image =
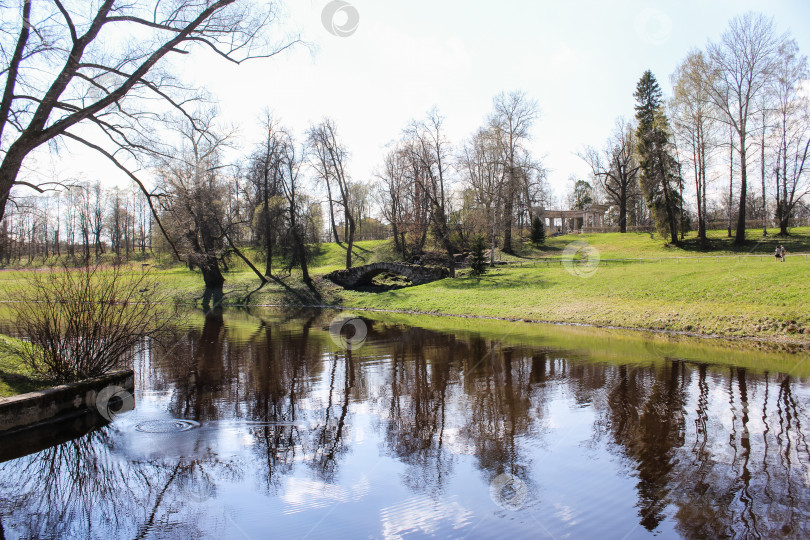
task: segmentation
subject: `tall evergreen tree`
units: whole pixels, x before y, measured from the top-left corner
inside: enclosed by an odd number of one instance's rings
[[[531,227],[531,242],[536,245],[540,245],[544,243],[546,238],[544,220],[538,216],[534,216]]]
[[[472,243],[472,247],[470,261],[471,274],[475,276],[483,275],[486,271],[486,253],[485,255],[486,245],[485,240],[483,236],[479,234],[474,237]]]
[[[681,207],[679,186],[681,182],[677,160],[670,153],[669,136],[670,130],[668,121],[663,109],[661,89],[651,71],[646,70],[638,83],[634,96],[636,100],[635,110],[638,123],[637,132],[637,150],[641,175],[641,185],[643,193],[659,232],[664,236],[669,235],[673,244],[678,244],[678,214]]]

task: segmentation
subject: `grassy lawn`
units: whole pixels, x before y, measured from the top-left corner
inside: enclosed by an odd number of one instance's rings
[[[800,260],[782,263],[722,259],[717,261],[616,264],[602,263],[590,277],[574,276],[558,263],[551,266],[498,268],[479,278],[469,276],[374,294],[351,291],[342,292],[347,305],[369,308],[381,307],[430,313],[472,314],[493,317],[681,331],[720,335],[773,337],[790,335],[800,341],[810,341],[810,261]]]
[[[42,389],[52,386],[52,383],[41,379],[33,375],[31,371],[22,363],[20,359],[8,351],[8,345],[17,340],[8,336],[0,335],[0,398],[6,397]]]
[[[748,232],[751,240],[741,247],[735,246],[724,231],[709,231],[709,251],[698,243],[695,236],[688,237],[682,247],[668,247],[658,238],[645,233],[569,235],[550,238],[540,250],[524,244],[517,256],[500,255],[502,260],[520,264],[496,268],[478,279],[462,272],[457,279],[376,293],[353,291],[338,291],[339,302],[348,306],[436,313],[440,313],[678,331],[729,336],[750,336],[810,343],[810,260],[802,254],[810,253],[810,228],[797,229],[787,238],[770,236],[764,239],[758,231]],[[575,241],[586,242],[598,251],[601,259],[593,272],[582,276],[570,273],[559,261],[565,247]],[[775,246],[781,244],[788,250],[787,262],[779,264],[772,255]],[[642,262],[622,262],[614,259],[647,259]]]
[[[548,238],[544,246],[538,250],[526,244],[517,254],[524,258],[553,257],[561,255],[566,246],[573,241],[584,241],[599,250],[601,257],[605,259],[624,258],[697,257],[708,255],[718,256],[739,255],[770,255],[773,259],[773,254],[777,245],[784,245],[788,253],[810,253],[810,227],[792,229],[790,237],[780,237],[773,235],[778,230],[771,230],[769,237],[763,237],[761,230],[747,231],[747,242],[742,246],[737,246],[727,236],[727,232],[718,230],[707,231],[708,242],[702,245],[694,232],[687,235],[681,247],[666,246],[660,237],[652,236],[648,233],[598,233],[578,235],[567,235]]]
[[[438,313],[678,331],[729,336],[752,336],[766,339],[810,343],[810,261],[798,253],[810,253],[810,228],[793,229],[791,238],[761,237],[761,232],[750,231],[751,240],[741,248],[735,247],[724,231],[710,231],[711,252],[705,251],[691,235],[681,247],[666,247],[661,239],[645,233],[571,235],[551,238],[539,249],[524,244],[515,256],[498,253],[499,259],[516,263],[497,267],[478,279],[461,270],[459,277],[424,285],[377,292],[344,290],[319,277],[345,265],[345,246],[322,244],[309,270],[315,278],[314,291],[303,285],[297,272],[276,278],[260,290],[256,276],[237,258],[226,276],[225,304],[336,305],[429,313]],[[155,274],[170,298],[179,303],[199,303],[202,298],[202,278],[196,273],[179,264],[168,266],[155,266]],[[594,272],[586,277],[570,273],[559,261],[566,246],[575,241],[585,241],[598,251],[601,259]],[[365,241],[355,244],[354,265],[393,259],[390,241]],[[0,272],[0,288],[11,298],[28,270]],[[776,262],[772,254],[776,244],[784,244],[788,250],[787,263]],[[141,263],[133,263],[132,272],[141,271]],[[643,261],[619,261],[615,259],[648,259]]]

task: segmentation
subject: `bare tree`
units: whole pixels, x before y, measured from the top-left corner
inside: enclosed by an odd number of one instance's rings
[[[776,135],[778,146],[775,170],[776,192],[776,213],[781,235],[787,235],[791,217],[802,198],[810,192],[810,182],[808,182],[807,160],[810,152],[810,102],[806,96],[802,94],[802,85],[808,76],[807,58],[799,54],[795,41],[791,40],[780,46],[778,64],[775,70],[775,80],[774,89],[776,97]]]
[[[380,180],[376,194],[383,218],[390,224],[396,252],[406,261],[408,257],[406,239],[405,211],[406,197],[405,167],[402,163],[402,155],[398,148],[392,148],[385,155],[382,171],[377,172],[376,177]]]
[[[634,131],[634,127],[624,118],[619,118],[616,123],[615,127],[603,150],[599,151],[592,147],[587,147],[580,156],[591,168],[593,175],[597,178],[608,197],[619,207],[619,225],[621,233],[625,233],[627,229],[628,202],[635,190],[633,188],[637,184],[639,167],[635,155],[636,144]]]
[[[158,132],[162,119],[161,110],[174,110],[196,125],[187,108],[200,97],[198,91],[172,76],[170,58],[188,54],[198,45],[207,48],[228,61],[239,63],[251,58],[269,57],[291,46],[296,40],[277,46],[272,44],[266,31],[276,19],[276,4],[214,0],[204,2],[193,0],[134,2],[107,0],[96,2],[36,2],[25,0],[0,5],[0,20],[4,21],[0,35],[0,153],[0,220],[4,214],[11,190],[16,184],[43,189],[18,177],[23,163],[32,152],[48,143],[76,142],[103,155],[132,179],[148,197],[148,191],[127,165],[126,160],[150,149],[142,140]],[[112,49],[110,43],[121,44]]]
[[[699,51],[692,51],[678,67],[671,78],[674,89],[674,95],[670,102],[670,108],[672,112],[672,122],[676,138],[680,139],[688,154],[688,161],[692,165],[695,184],[698,222],[698,237],[702,240],[706,241],[706,198],[707,172],[710,166],[711,154],[717,145],[716,136],[716,129],[710,97],[711,88],[713,83],[711,79],[712,73],[703,53]]]
[[[417,172],[413,177],[415,182],[428,199],[431,207],[430,218],[436,241],[442,245],[447,253],[450,276],[455,277],[454,247],[451,235],[450,218],[450,188],[448,174],[451,158],[451,148],[444,131],[444,117],[434,108],[423,121],[413,121],[404,133],[408,142],[404,147],[414,165],[418,167]]]
[[[218,133],[214,125],[214,113],[210,112],[197,120],[197,129],[188,121],[182,121],[174,126],[179,139],[174,158],[162,158],[157,165],[160,192],[159,199],[169,238],[173,240],[190,268],[196,267],[201,270],[206,289],[222,289],[225,280],[219,267],[226,251],[225,239],[221,225],[224,219],[225,191],[224,181],[221,175],[221,152],[229,136]]]
[[[287,234],[289,238],[288,243],[291,253],[288,263],[291,267],[296,264],[301,268],[303,282],[311,287],[312,282],[308,269],[308,264],[311,254],[308,249],[308,239],[305,234],[306,207],[305,203],[306,199],[301,192],[301,183],[300,174],[306,152],[304,148],[297,148],[294,139],[288,134],[282,132],[282,166],[283,172],[281,190],[287,202],[287,213],[288,225]]]
[[[483,208],[489,228],[491,246],[490,253],[490,265],[494,265],[494,259],[498,227],[499,216],[502,210],[502,198],[504,193],[505,167],[502,157],[501,148],[498,134],[494,129],[482,128],[463,145],[459,159],[459,166],[466,184],[473,194],[475,205]]]
[[[521,159],[521,154],[526,151],[525,145],[530,139],[530,130],[539,114],[537,102],[529,99],[524,92],[518,91],[507,93],[501,93],[494,98],[494,110],[489,119],[490,127],[498,134],[505,171],[506,181],[504,196],[504,224],[503,251],[509,253],[513,252],[512,237],[512,228],[514,220],[514,209],[516,198],[520,192],[519,184],[520,172],[519,163]]]
[[[406,141],[399,141],[385,154],[383,170],[376,175],[381,180],[378,195],[383,216],[391,225],[395,248],[401,255],[403,260],[410,261],[421,254],[424,248],[430,223],[431,203],[424,189],[424,182],[417,182],[417,177],[422,170],[418,160]]]
[[[717,43],[709,43],[707,52],[712,74],[711,79],[713,84],[709,87],[709,97],[719,112],[718,119],[729,125],[736,137],[735,145],[740,167],[740,190],[735,244],[743,244],[745,240],[746,212],[746,199],[748,191],[748,179],[747,168],[749,147],[751,143],[749,136],[756,128],[752,121],[759,113],[758,106],[775,68],[778,49],[785,40],[785,36],[777,37],[774,32],[773,21],[761,15],[749,13],[732,19],[729,27]]]
[[[734,143],[735,135],[733,127],[729,124],[728,129],[728,143],[729,183],[727,195],[727,200],[725,200],[727,228],[727,237],[731,238],[733,234],[732,231],[732,224],[734,213],[734,165],[735,147]]]
[[[94,239],[96,258],[105,252],[101,237],[103,229],[103,225],[105,216],[104,209],[104,199],[101,187],[100,182],[96,181],[91,188],[92,194],[92,209],[90,213],[91,227]]]
[[[330,218],[335,241],[339,243],[340,238],[335,225],[333,210],[333,190],[340,197],[337,202],[343,207],[344,227],[344,238],[347,243],[346,268],[352,268],[352,253],[356,228],[356,217],[352,211],[353,207],[351,199],[352,191],[352,182],[346,170],[348,158],[348,150],[339,140],[335,123],[331,119],[325,118],[318,125],[310,127],[307,133],[309,152],[309,160],[318,177],[326,186],[328,190]]]
[[[371,191],[370,187],[367,183],[357,182],[352,182],[349,187],[349,200],[351,209],[350,213],[354,218],[356,225],[356,229],[355,238],[364,239],[364,226],[369,218],[370,210],[370,199]]]
[[[282,201],[281,185],[283,173],[282,164],[285,137],[276,121],[268,113],[264,120],[265,139],[251,157],[248,175],[254,191],[254,203],[257,208],[259,237],[266,257],[266,264],[265,275],[272,276],[273,257],[279,238],[279,232],[282,228],[282,223],[284,208]]]

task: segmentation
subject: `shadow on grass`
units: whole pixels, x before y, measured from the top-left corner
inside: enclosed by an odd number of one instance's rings
[[[373,253],[373,251],[362,247],[356,244],[352,247],[363,252],[368,253]],[[356,252],[353,251],[353,255],[356,255]]]
[[[307,285],[301,283],[304,287],[294,288],[289,285],[282,279],[278,276],[272,275],[267,277],[285,290],[281,301],[286,304],[309,305],[323,303],[323,298],[313,282]]]
[[[352,257],[360,260],[366,263],[367,259],[366,254],[371,254],[374,252],[362,247],[355,244],[352,251]],[[325,250],[322,243],[319,247],[318,253],[316,254],[316,258],[324,256]],[[344,252],[348,251],[348,247],[345,243],[341,242],[342,243],[336,243]],[[357,266],[356,265],[353,260],[353,266]]]
[[[3,370],[0,370],[0,382],[7,386],[11,391],[10,395],[16,395],[35,391],[50,387],[56,384],[52,381],[48,381],[43,379],[28,376]],[[0,394],[0,398],[5,397]]]
[[[784,246],[788,253],[805,252],[810,251],[810,237],[804,235],[778,236],[774,233],[764,238],[761,234],[761,230],[756,231],[747,231],[747,238],[744,244],[740,245],[735,244],[733,238],[712,238],[702,241],[698,238],[686,238],[679,247],[672,246],[673,255],[678,251],[697,253],[709,253],[719,251],[725,251],[743,255],[751,254],[764,255],[773,255],[777,246]]]
[[[518,247],[512,255],[517,258],[527,260],[534,260],[552,255],[563,253],[565,246],[552,246],[544,244],[539,245],[539,246],[528,243],[524,243]]]
[[[256,289],[249,291],[241,301],[241,303],[246,305],[250,304],[252,296],[262,290],[270,281],[265,281],[260,284]]]
[[[452,279],[448,278],[440,281],[444,288],[458,290],[470,290],[483,287],[488,288],[508,289],[525,288],[530,285],[537,288],[547,288],[553,285],[553,281],[541,279],[533,279],[530,284],[524,279],[522,279],[518,276],[510,276],[505,273],[492,273],[477,277],[467,276]]]

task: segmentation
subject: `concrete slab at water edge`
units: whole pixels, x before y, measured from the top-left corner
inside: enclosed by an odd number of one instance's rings
[[[96,398],[101,390],[109,386],[118,386],[131,393],[134,388],[134,372],[130,370],[118,370],[106,375],[74,383],[57,386],[42,390],[0,399],[0,434],[13,430],[80,411],[96,408]]]

